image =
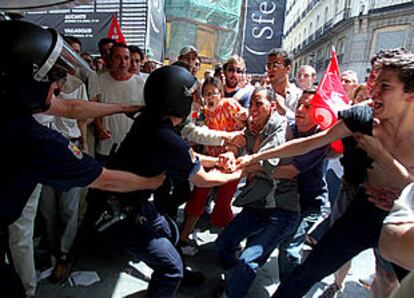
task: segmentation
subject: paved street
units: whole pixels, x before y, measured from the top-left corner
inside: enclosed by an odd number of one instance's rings
[[[110,247],[102,247],[102,249],[91,251],[82,251],[75,266],[74,271],[97,271],[101,281],[88,287],[50,284],[47,280],[41,281],[36,297],[41,298],[67,298],[71,297],[82,298],[96,298],[144,297],[147,285],[145,275],[149,276],[151,270],[140,262],[135,266],[138,270],[131,266],[133,260],[128,256]],[[215,297],[215,291],[221,280],[221,273],[218,266],[213,243],[218,233],[206,228],[208,220],[201,218],[199,225],[199,231],[197,238],[200,250],[198,254],[193,257],[187,257],[188,264],[194,270],[203,271],[206,275],[206,280],[202,286],[196,287],[181,287],[178,292],[177,297],[182,298],[194,297],[201,298]],[[358,278],[365,277],[374,272],[374,258],[371,250],[362,253],[353,261],[352,268],[346,279],[344,293],[346,297],[358,298],[369,297],[369,292],[358,283]],[[260,269],[258,276],[248,295],[249,298],[267,298],[274,292],[278,285],[277,260],[277,251],[275,251],[265,266]],[[315,286],[306,297],[318,297],[324,287],[333,281],[333,276],[329,276]]]

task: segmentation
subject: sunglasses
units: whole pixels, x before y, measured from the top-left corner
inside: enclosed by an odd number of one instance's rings
[[[230,67],[226,70],[229,72],[234,72],[240,74],[244,73],[244,70],[240,68]]]

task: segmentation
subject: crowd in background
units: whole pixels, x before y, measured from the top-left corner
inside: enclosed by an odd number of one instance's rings
[[[178,207],[185,203],[185,218],[181,225],[178,246],[183,254],[190,258],[200,249],[190,237],[202,213],[209,213],[211,225],[217,227],[221,232],[216,243],[219,264],[229,277],[217,293],[223,297],[244,297],[253,281],[257,271],[267,260],[274,249],[279,248],[278,264],[280,281],[288,287],[298,281],[291,277],[313,269],[321,274],[335,272],[335,282],[327,287],[321,297],[334,297],[340,293],[354,253],[349,253],[342,264],[335,264],[328,268],[308,269],[303,257],[303,248],[306,243],[316,250],[326,244],[325,235],[342,217],[360,194],[365,177],[357,179],[362,174],[354,170],[347,172],[350,163],[359,163],[358,157],[344,158],[332,152],[328,143],[292,157],[274,156],[264,161],[246,164],[243,169],[245,178],[229,182],[218,187],[192,187],[188,181],[174,181],[174,192],[161,188],[155,196],[155,203],[160,212],[176,220]],[[233,160],[281,146],[290,140],[307,138],[322,132],[313,116],[312,98],[315,94],[318,83],[315,69],[310,65],[301,65],[294,79],[290,79],[293,59],[287,50],[277,48],[269,52],[265,66],[266,72],[260,80],[254,80],[247,74],[244,60],[236,55],[204,72],[190,115],[177,131],[198,153]],[[49,281],[62,282],[68,277],[73,266],[78,230],[86,208],[86,189],[74,188],[64,192],[39,184],[31,196],[20,219],[9,227],[11,255],[28,297],[34,297],[36,290],[36,268],[44,265],[35,264],[33,237],[33,229],[42,243],[36,249],[47,251],[45,260],[54,266]],[[65,39],[88,64],[93,71],[85,85],[71,93],[61,93],[61,98],[140,106],[145,108],[144,87],[149,75],[162,65],[152,60],[137,46],[129,46],[104,38],[98,42],[100,57],[82,51],[81,41],[69,36]],[[95,119],[79,120],[36,114],[36,120],[60,133],[74,145],[73,150],[81,150],[105,165],[124,139],[134,122],[134,115],[118,114]],[[360,282],[372,290],[374,297],[389,297],[398,286],[402,276],[413,269],[412,253],[405,254],[406,243],[412,243],[412,226],[403,231],[398,230],[399,222],[387,217],[385,223],[395,231],[382,234],[383,245],[378,250],[378,238],[365,247],[375,247],[376,274]],[[341,72],[341,81],[347,97],[353,106],[366,106],[373,98],[378,110],[383,103],[375,100],[375,92],[389,92],[386,85],[393,85],[380,75],[380,66],[399,74],[412,72],[397,64],[414,64],[414,58],[402,48],[391,51],[382,51],[371,59],[371,72],[367,78],[359,78],[353,70]],[[199,75],[201,60],[196,47],[184,45],[173,64],[185,68],[195,76]],[[367,195],[399,198],[402,208],[413,205],[412,183],[406,188],[400,188],[390,193],[383,189]],[[372,159],[380,161],[385,152],[378,153],[368,140],[347,135],[343,147],[364,148]],[[393,205],[384,206],[377,202],[378,210],[385,211],[371,220],[379,227]],[[352,128],[354,118],[367,116],[342,114],[342,118],[350,130],[360,132],[359,128]],[[242,207],[242,212],[234,216],[231,205]],[[195,284],[204,281],[201,274],[189,282]],[[403,164],[411,170],[412,160],[404,160]],[[394,243],[401,248],[395,257]],[[404,85],[404,92],[412,94],[412,90]],[[324,268],[324,261],[315,257],[316,261]],[[355,240],[343,237],[336,242]],[[224,170],[235,171],[235,164]],[[410,217],[402,223],[414,222]],[[330,240],[331,249],[337,247]],[[294,297],[286,294],[277,297]],[[237,189],[241,193],[235,197]]]

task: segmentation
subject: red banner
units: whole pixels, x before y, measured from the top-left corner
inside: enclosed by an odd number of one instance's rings
[[[111,24],[109,29],[107,37],[115,40],[118,42],[126,44],[126,42],[121,30],[120,26],[115,15],[112,18]]]
[[[338,62],[335,50],[332,48],[332,57],[325,73],[324,74],[322,79],[312,100],[312,104],[314,107],[314,117],[316,121],[322,129],[327,129],[334,125],[338,119],[338,112],[349,107],[349,100],[348,100],[344,89],[342,86]],[[339,153],[343,151],[341,142],[339,141],[331,144],[332,148]]]

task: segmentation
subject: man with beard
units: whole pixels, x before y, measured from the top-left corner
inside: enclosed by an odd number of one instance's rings
[[[253,90],[242,88],[240,88],[240,83],[244,73],[245,73],[245,64],[244,59],[237,55],[232,55],[227,61],[224,65],[225,84],[224,93],[224,97],[233,97],[237,99],[241,105],[247,108],[249,107],[251,92]]]

